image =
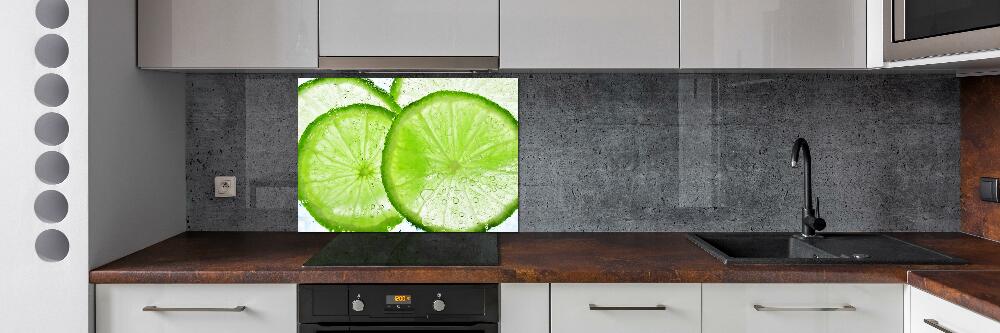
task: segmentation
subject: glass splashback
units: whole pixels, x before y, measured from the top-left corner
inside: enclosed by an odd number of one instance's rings
[[[516,78],[329,78],[299,79],[298,90],[298,231],[377,232],[406,231],[462,232],[518,231],[518,87]]]

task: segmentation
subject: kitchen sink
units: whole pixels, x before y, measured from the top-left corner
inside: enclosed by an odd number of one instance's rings
[[[815,237],[806,238],[792,233],[692,233],[687,235],[691,241],[727,265],[732,264],[966,264],[964,260],[925,248],[887,235],[874,233],[830,233]]]

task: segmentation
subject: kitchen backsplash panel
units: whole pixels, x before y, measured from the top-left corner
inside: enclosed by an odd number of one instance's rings
[[[853,73],[795,74],[507,74],[519,78],[520,150],[520,231],[797,231],[803,190],[801,170],[790,168],[791,143],[799,136],[806,138],[812,147],[815,194],[820,198],[820,213],[829,223],[828,231],[957,231],[959,227],[959,81],[954,76]],[[296,192],[297,74],[192,74],[187,77],[187,149],[188,229],[199,231],[296,231]],[[213,198],[213,177],[223,175],[237,176],[237,198]]]

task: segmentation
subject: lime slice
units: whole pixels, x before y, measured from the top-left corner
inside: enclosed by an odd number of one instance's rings
[[[298,162],[298,187],[299,199],[310,214],[320,224],[332,231],[389,231],[403,219],[389,202],[381,182],[381,161],[385,136],[391,126],[394,114],[383,107],[364,104],[356,104],[332,110],[322,115],[307,127],[299,143]]]
[[[391,93],[397,104],[403,107],[431,93],[439,91],[461,91],[480,95],[494,102],[507,110],[517,119],[518,115],[518,87],[516,78],[397,78],[392,82]]]
[[[479,95],[461,92],[442,91],[433,93],[409,105],[398,115],[387,136],[383,153],[382,180],[390,200],[395,208],[409,221],[420,228],[429,231],[484,231],[501,223],[518,208],[518,123],[507,110]]]
[[[383,107],[395,113],[399,112],[400,108],[393,100],[391,96],[383,90],[379,88],[370,80],[361,78],[318,78],[306,82],[300,85],[298,89],[298,137],[301,138],[306,127],[316,118],[330,110],[354,104],[364,103]]]

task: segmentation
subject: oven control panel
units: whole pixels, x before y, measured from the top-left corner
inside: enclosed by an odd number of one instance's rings
[[[471,284],[449,285],[422,284],[406,285],[349,285],[316,284],[312,285],[299,285],[299,313],[301,322],[469,322],[489,322],[498,318],[498,286],[494,284]]]
[[[403,317],[452,316],[483,316],[487,311],[487,303],[494,298],[490,293],[495,293],[495,285],[350,285],[349,290],[354,302],[362,302],[368,305],[362,310],[352,311],[351,316],[394,317]]]

